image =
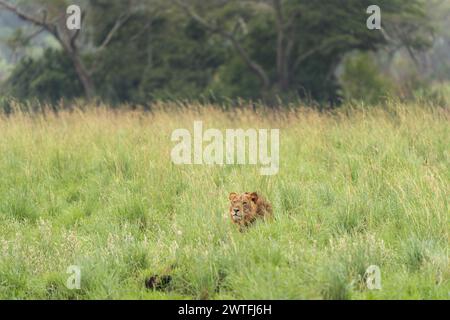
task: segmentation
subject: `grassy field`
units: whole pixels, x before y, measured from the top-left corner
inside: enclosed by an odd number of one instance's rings
[[[0,117],[0,299],[354,299],[450,299],[449,228],[450,130],[448,109],[395,105],[363,111],[346,108],[334,113],[320,113],[306,109],[278,112],[240,110],[229,112],[207,106],[147,113],[136,111],[115,112],[100,108],[31,116],[20,112]],[[171,132],[177,128],[192,129],[194,120],[201,120],[207,128],[280,128],[280,172],[274,176],[260,176],[258,166],[177,166],[171,163]],[[259,223],[245,233],[239,233],[226,216],[229,192],[259,190],[273,203],[276,220],[271,223]],[[368,290],[363,276],[369,265],[378,265],[381,271],[381,290]],[[66,289],[67,269],[71,264],[81,267],[81,290]],[[164,288],[148,290],[144,281],[154,274],[170,276],[172,280]]]

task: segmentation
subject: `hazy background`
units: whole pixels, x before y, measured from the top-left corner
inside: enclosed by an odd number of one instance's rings
[[[228,1],[224,0],[196,1],[137,0],[121,1],[92,0],[78,1],[49,0],[41,1],[0,1],[0,92],[3,104],[11,97],[21,100],[38,100],[51,103],[78,98],[97,99],[112,105],[126,103],[147,106],[157,100],[194,100],[217,103],[232,103],[241,99],[271,103],[304,101],[336,106],[345,101],[381,102],[388,97],[397,96],[403,99],[434,99],[440,101],[449,92],[450,68],[450,0],[385,0],[381,1],[363,0],[294,0]],[[65,28],[67,6],[76,3],[81,6],[84,16],[81,32],[76,34]],[[367,7],[372,4],[381,6],[383,31],[366,29]],[[5,7],[5,3],[19,9],[26,17],[18,18],[18,12]]]

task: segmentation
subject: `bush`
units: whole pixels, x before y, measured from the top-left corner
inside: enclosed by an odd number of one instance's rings
[[[4,94],[15,97],[20,100],[32,100],[36,99],[42,102],[56,103],[63,98],[70,100],[82,96],[84,92],[71,62],[63,52],[53,49],[47,49],[41,58],[25,58],[16,66],[8,80],[6,81]]]
[[[342,95],[345,100],[352,101],[352,100],[363,101],[369,104],[375,104],[380,102],[394,93],[394,86],[390,79],[381,74],[369,53],[358,53],[348,57],[344,62],[343,66],[344,70],[340,78],[340,80],[342,87]]]

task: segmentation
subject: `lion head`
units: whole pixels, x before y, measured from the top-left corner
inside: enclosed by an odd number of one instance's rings
[[[240,194],[232,192],[229,196],[230,204],[230,208],[229,210],[231,218],[233,222],[238,223],[251,220],[256,214],[257,208],[257,204],[258,196],[256,192],[247,192]]]

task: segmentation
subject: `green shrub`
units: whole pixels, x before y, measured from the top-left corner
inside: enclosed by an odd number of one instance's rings
[[[382,75],[375,63],[373,61],[373,57],[368,53],[358,53],[347,57],[343,65],[344,70],[340,78],[341,86],[342,84],[342,95],[345,100],[352,101],[363,101],[369,104],[375,104],[381,102],[394,93],[394,87],[392,81],[387,76]]]

